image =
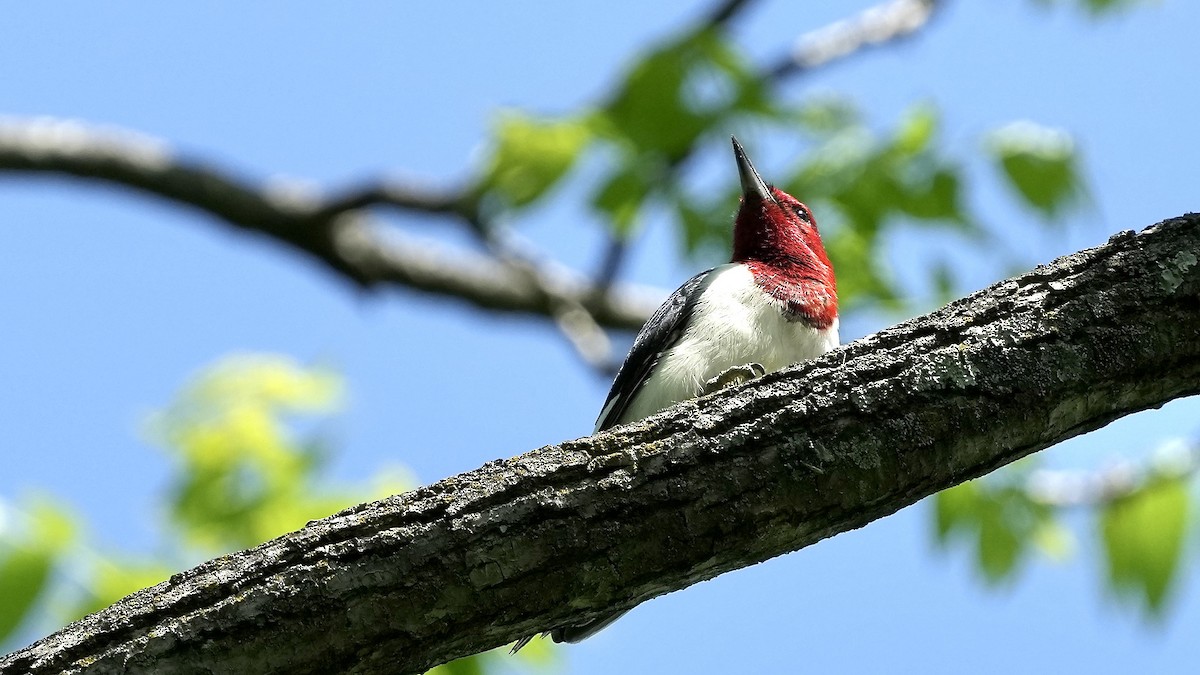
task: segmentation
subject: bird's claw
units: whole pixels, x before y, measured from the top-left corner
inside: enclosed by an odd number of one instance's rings
[[[765,368],[759,363],[750,363],[729,368],[706,382],[702,390],[701,395],[712,393],[730,386],[739,385],[766,374]]]

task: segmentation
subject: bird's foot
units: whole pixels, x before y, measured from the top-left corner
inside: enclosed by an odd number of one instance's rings
[[[731,386],[742,384],[765,374],[765,368],[756,362],[743,365],[731,367],[718,375],[708,380],[702,388],[701,395],[709,394]]]

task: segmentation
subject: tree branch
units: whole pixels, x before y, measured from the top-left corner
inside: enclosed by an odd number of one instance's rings
[[[1177,441],[1158,449],[1148,462],[1140,465],[1130,461],[1122,461],[1097,470],[1058,470],[1040,469],[1032,473],[1024,483],[1024,491],[1033,502],[1057,508],[1097,508],[1128,497],[1145,488],[1150,481],[1167,477],[1182,480],[1188,479],[1200,472],[1200,446]]]
[[[280,185],[265,189],[218,167],[177,157],[164,143],[122,131],[98,130],[69,120],[0,120],[0,171],[63,175],[96,180],[146,193],[205,212],[238,229],[258,233],[304,253],[345,278],[365,288],[390,285],[461,299],[483,309],[557,317],[564,302],[579,306],[600,326],[630,330],[638,329],[661,299],[661,294],[629,286],[614,286],[601,294],[577,273],[526,268],[498,256],[443,250],[389,233],[386,238],[361,209],[379,204],[413,212],[458,217],[474,228],[479,222],[471,199],[460,195],[393,183],[362,187],[325,201],[299,185]]]
[[[804,73],[833,62],[908,37],[927,25],[937,11],[945,6],[945,0],[888,0],[857,15],[804,34],[797,41],[791,53],[766,71],[766,78],[777,80]]]
[[[0,673],[289,672],[410,672],[507,643],[532,632],[597,616],[799,548],[878,519],[933,493],[1126,415],[1200,390],[1200,215],[1190,214],[1071,256],[800,365],[673,408],[646,421],[502,460],[403,495],[346,510],[253,549],[214,559],[83,619],[0,661]]]
[[[750,4],[748,0],[720,0],[710,11],[704,22],[708,27],[720,27],[726,25],[731,21]]]

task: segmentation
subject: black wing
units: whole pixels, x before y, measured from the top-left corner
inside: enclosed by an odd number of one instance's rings
[[[616,376],[596,425],[596,431],[601,431],[616,425],[627,409],[634,396],[652,372],[662,353],[675,344],[681,337],[709,275],[716,268],[712,268],[696,275],[684,283],[660,306],[639,332],[627,357]]]

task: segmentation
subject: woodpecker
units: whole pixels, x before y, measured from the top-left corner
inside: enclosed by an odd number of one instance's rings
[[[742,190],[740,205],[734,220],[732,261],[697,274],[675,291],[643,326],[616,377],[596,423],[596,432],[645,418],[674,404],[821,355],[839,344],[835,275],[810,209],[790,195],[764,182],[735,137],[731,139]],[[579,642],[609,625],[629,610],[623,610],[582,625],[558,627],[548,632],[555,642]],[[532,636],[517,641],[513,653],[525,645]]]

